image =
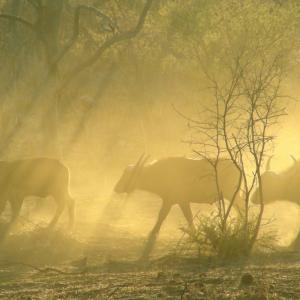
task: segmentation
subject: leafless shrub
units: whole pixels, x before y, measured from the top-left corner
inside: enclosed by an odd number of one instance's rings
[[[214,256],[221,260],[230,260],[248,257],[251,239],[256,229],[256,220],[255,215],[251,217],[248,222],[247,230],[245,230],[244,221],[241,217],[228,217],[225,229],[218,214],[215,213],[208,216],[197,216],[195,223],[195,230],[191,230],[183,228],[183,230],[187,237],[183,242],[185,247],[197,249],[200,256],[205,255]],[[259,252],[268,252],[275,250],[276,234],[273,230],[264,230],[256,240],[255,250]],[[266,228],[269,223],[270,222],[261,225]]]
[[[217,192],[218,213],[215,218],[203,223],[200,230],[210,242],[219,255],[227,256],[238,255],[237,250],[242,255],[249,255],[257,240],[261,227],[264,210],[264,197],[261,179],[262,169],[266,156],[271,153],[281,117],[286,116],[286,109],[288,97],[282,94],[283,80],[287,70],[287,54],[291,51],[287,47],[285,29],[259,18],[267,13],[267,11],[254,8],[253,3],[248,3],[247,7],[241,6],[237,0],[230,8],[225,5],[224,9],[216,19],[211,30],[203,41],[194,44],[194,54],[199,64],[200,69],[208,83],[208,87],[211,92],[211,97],[207,104],[200,103],[201,109],[195,116],[191,118],[179,112],[188,122],[191,137],[185,141],[190,144],[193,151],[197,156],[208,161],[213,167],[215,174],[215,181]],[[221,179],[218,170],[219,159],[229,159],[239,171],[240,177],[234,193],[227,206],[219,183]],[[254,217],[250,218],[250,197],[252,190],[258,186],[260,200],[258,212]],[[240,208],[240,219],[234,221],[230,218],[233,206]],[[211,46],[215,47],[217,43],[219,47],[214,58],[206,56]],[[245,16],[249,23],[240,24],[239,15]]]

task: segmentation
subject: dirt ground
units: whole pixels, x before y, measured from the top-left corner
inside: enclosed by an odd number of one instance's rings
[[[91,212],[95,212],[95,216],[100,216],[94,205],[90,203],[81,207],[75,230],[71,233],[65,230],[65,222],[61,222],[56,230],[47,230],[44,223],[31,215],[27,217],[25,208],[19,225],[1,245],[0,250],[0,299],[7,299],[196,299],[300,299],[300,251],[284,251],[267,255],[255,256],[247,261],[220,262],[208,257],[198,258],[178,252],[178,241],[180,234],[171,234],[163,231],[149,263],[137,261],[142,249],[149,229],[157,212],[157,208],[149,208],[149,222],[145,219],[140,231],[133,232],[129,220],[133,218],[131,210],[127,213],[122,222],[110,224],[102,222],[105,218],[95,218]],[[173,232],[180,232],[177,227]],[[168,222],[172,223],[172,216]],[[29,223],[36,219],[36,223]],[[29,206],[28,211],[33,209]]]

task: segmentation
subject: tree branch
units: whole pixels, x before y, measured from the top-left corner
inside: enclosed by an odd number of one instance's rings
[[[10,21],[14,21],[23,25],[32,31],[37,35],[37,31],[34,25],[28,21],[20,17],[12,15],[6,14],[0,14],[0,18],[10,20]]]
[[[66,74],[65,79],[58,91],[60,94],[64,88],[80,73],[95,63],[102,55],[105,51],[115,44],[122,42],[122,41],[134,38],[141,30],[145,22],[146,17],[151,7],[154,0],[147,0],[147,1],[142,11],[136,26],[132,29],[125,32],[122,32],[106,40],[94,54],[88,59],[74,68]]]
[[[56,68],[58,64],[74,44],[78,38],[80,31],[80,15],[81,11],[85,10],[90,11],[94,13],[99,17],[108,21],[113,32],[114,29],[112,20],[107,16],[94,7],[83,5],[78,5],[80,6],[76,7],[74,19],[73,33],[71,38],[70,40],[60,53],[52,64],[50,72],[51,72],[56,69]]]
[[[7,20],[16,22],[23,25],[29,29],[35,34],[37,39],[42,43],[46,50],[46,45],[45,41],[40,35],[36,26],[28,21],[18,16],[11,15],[7,14],[0,14],[0,19],[7,19]]]

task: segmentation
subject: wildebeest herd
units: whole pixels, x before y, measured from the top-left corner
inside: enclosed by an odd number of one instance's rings
[[[147,157],[142,156],[135,165],[131,165],[126,168],[114,188],[114,192],[128,194],[136,190],[144,190],[159,196],[163,202],[156,223],[149,235],[143,254],[143,258],[147,258],[151,252],[154,242],[163,222],[169,213],[172,206],[178,204],[189,226],[194,227],[190,203],[206,203],[211,204],[217,200],[220,195],[218,191],[222,191],[222,196],[226,199],[232,199],[236,192],[238,186],[240,173],[236,166],[229,160],[220,159],[217,168],[219,180],[217,189],[215,177],[215,172],[211,164],[206,159],[191,159],[180,157],[172,157],[159,160],[151,163],[147,163]],[[57,205],[57,210],[49,226],[54,227],[66,206],[68,210],[70,227],[74,223],[74,201],[70,195],[69,188],[70,175],[67,167],[58,160],[49,158],[37,158],[31,159],[0,162],[0,185],[1,189],[0,214],[2,213],[8,201],[11,206],[12,215],[9,227],[15,223],[20,212],[25,197],[32,196],[42,197],[53,196]],[[270,158],[266,170],[262,175],[262,184],[265,204],[280,199],[287,200],[300,204],[300,190],[299,186],[300,174],[300,164],[294,158],[294,165],[278,175],[270,170]],[[258,190],[255,190],[250,201],[255,204],[260,203]],[[237,195],[237,203],[240,195]]]
[[[214,172],[211,164],[206,160],[196,160],[179,157],[174,157],[163,159],[147,165],[146,162],[147,158],[141,157],[139,161],[133,166],[128,166],[113,190],[118,193],[129,193],[137,189],[144,190],[157,195],[162,199],[162,204],[157,221],[150,234],[143,254],[143,258],[147,258],[152,249],[154,242],[163,222],[169,213],[172,206],[178,204],[189,226],[194,228],[193,219],[190,203],[211,203],[215,202],[218,194]],[[220,180],[219,185],[225,199],[231,199],[237,188],[239,176],[239,171],[230,160],[220,160],[218,164],[218,173]]]
[[[57,205],[56,213],[55,214],[49,225],[51,227],[55,226],[65,207],[67,206],[69,214],[69,222],[71,227],[73,225],[74,217],[74,201],[70,195],[69,186],[70,177],[68,168],[58,160],[49,158],[37,158],[33,159],[29,159],[10,161],[0,161],[0,193],[1,197],[0,204],[0,215],[5,208],[6,203],[10,202],[12,214],[11,219],[11,225],[17,220],[25,197],[32,196],[36,196],[42,198],[49,196],[53,197]]]

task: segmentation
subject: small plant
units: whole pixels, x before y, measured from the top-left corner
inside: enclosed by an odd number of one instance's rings
[[[184,228],[182,229],[187,236],[185,240],[185,246],[189,245],[189,249],[192,246],[196,246],[199,255],[203,255],[207,254],[215,256],[222,260],[243,258],[249,256],[251,249],[251,243],[255,230],[256,218],[250,219],[246,226],[242,218],[230,217],[227,222],[226,227],[223,226],[218,214],[214,213],[208,216],[197,216],[195,220],[195,229],[192,230]],[[274,249],[274,241],[276,241],[275,233],[269,230],[270,231],[263,231],[256,241],[255,250],[261,252],[265,252]]]

